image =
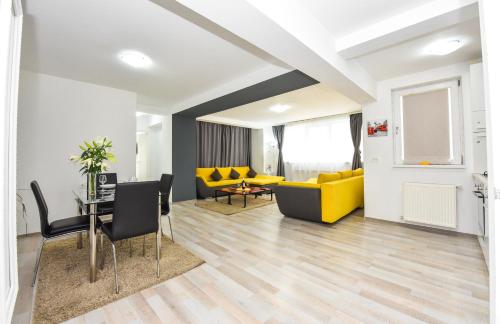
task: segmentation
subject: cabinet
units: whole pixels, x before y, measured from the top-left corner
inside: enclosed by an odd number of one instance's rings
[[[479,63],[470,65],[470,71],[471,93],[471,103],[472,111],[485,110],[484,90],[483,73],[483,68],[482,63]]]

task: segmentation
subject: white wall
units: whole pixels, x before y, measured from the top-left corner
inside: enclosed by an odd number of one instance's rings
[[[251,167],[258,173],[264,173],[264,138],[263,129],[251,129]]]
[[[110,171],[117,172],[119,180],[129,178],[135,175],[136,112],[136,93],[46,75],[23,71],[20,80],[19,110],[18,119],[18,179],[17,183],[18,193],[22,195],[28,210],[28,232],[40,232],[38,211],[31,191],[27,190],[31,181],[35,179],[39,182],[49,208],[49,221],[73,216],[77,213],[72,191],[86,180],[78,174],[79,167],[68,160],[70,155],[79,153],[78,145],[82,142],[100,136],[105,136],[113,141],[113,150],[119,162],[111,165]],[[18,234],[24,233],[24,223],[18,214]]]
[[[468,233],[476,233],[477,221],[473,216],[472,181],[472,149],[469,68],[469,64],[460,64],[422,72],[383,81],[378,83],[377,96],[378,100],[363,107],[363,120],[365,131],[367,120],[387,118],[389,123],[389,132],[387,137],[368,137],[364,130],[365,190],[365,216],[393,221],[400,222],[402,214],[402,186],[404,182],[414,182],[448,184],[455,184],[460,185],[458,192],[458,231]],[[463,110],[465,169],[401,168],[393,167],[393,139],[392,135],[393,119],[391,96],[390,90],[435,81],[449,79],[455,77],[462,77]]]

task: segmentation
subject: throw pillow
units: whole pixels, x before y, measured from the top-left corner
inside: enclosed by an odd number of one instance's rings
[[[240,175],[234,168],[232,168],[230,173],[230,177],[233,179],[239,179]]]
[[[249,169],[251,170],[247,173],[247,177],[251,178],[255,178],[257,174],[256,171],[251,168]]]
[[[361,168],[357,168],[359,169],[353,170],[353,176],[359,176],[364,174],[364,170]]]
[[[215,181],[220,181],[222,178],[222,176],[217,168],[212,172],[213,173],[209,176]]]
[[[349,178],[353,176],[353,171],[351,170],[346,170],[342,171],[339,171],[340,175],[341,173],[342,179]]]
[[[317,180],[317,184],[321,184],[327,182],[335,181],[336,180],[340,180],[342,177],[340,173],[320,173]]]

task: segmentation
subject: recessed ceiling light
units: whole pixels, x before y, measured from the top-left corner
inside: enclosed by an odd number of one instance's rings
[[[269,108],[271,111],[279,113],[283,112],[291,108],[290,107],[289,105],[285,105],[277,104],[279,105],[275,105]]]
[[[426,54],[433,55],[446,55],[451,53],[457,50],[461,47],[463,46],[463,41],[462,41],[458,39],[449,39],[447,40],[443,40],[435,42],[426,47],[424,51]]]
[[[149,66],[152,65],[152,61],[149,57],[142,53],[137,51],[122,51],[118,56],[120,60],[129,65],[136,68],[144,68]]]

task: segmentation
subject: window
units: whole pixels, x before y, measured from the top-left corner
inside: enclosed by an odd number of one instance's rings
[[[302,122],[294,123],[286,125],[284,139],[283,156],[285,163],[287,178],[298,181],[317,176],[321,172],[331,172],[350,168],[354,151],[351,135],[350,128],[349,116],[324,118]]]
[[[394,126],[395,164],[408,165],[428,164],[435,165],[459,165],[463,164],[460,97],[460,80],[454,80],[400,90],[393,92]]]

